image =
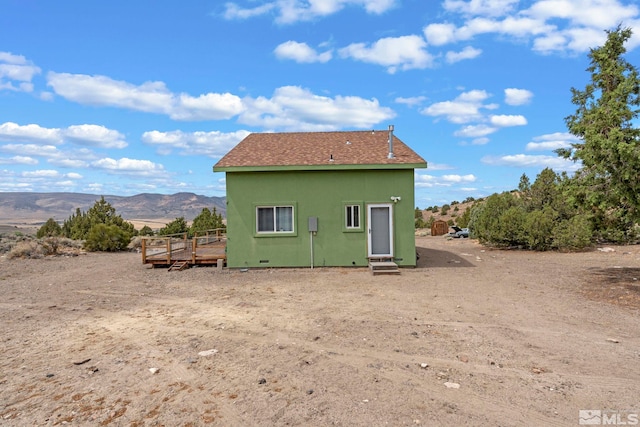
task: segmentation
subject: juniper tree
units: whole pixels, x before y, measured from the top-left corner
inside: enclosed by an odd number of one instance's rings
[[[568,149],[557,150],[558,155],[581,163],[581,168],[575,175],[573,182],[575,200],[585,208],[603,216],[613,214],[622,220],[617,226],[623,225],[629,228],[640,219],[640,133],[640,129],[634,126],[640,112],[640,82],[638,70],[623,57],[626,52],[624,44],[632,35],[631,29],[618,26],[614,31],[607,31],[607,39],[603,46],[591,49],[589,54],[591,79],[584,90],[571,89],[573,104],[577,106],[576,112],[565,119],[569,131],[581,140]]]

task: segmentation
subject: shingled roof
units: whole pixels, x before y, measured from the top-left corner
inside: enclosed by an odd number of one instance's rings
[[[271,133],[254,133],[247,136],[218,162],[214,167],[214,171],[289,169],[317,169],[354,167],[403,168],[415,168],[426,167],[426,162],[398,138],[393,135],[393,158],[389,158],[388,130],[370,131]]]

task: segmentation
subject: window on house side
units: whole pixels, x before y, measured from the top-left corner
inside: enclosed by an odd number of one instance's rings
[[[293,232],[293,206],[270,206],[266,207],[257,207],[257,229],[258,233],[270,233]]]
[[[360,228],[360,205],[346,205],[346,229],[356,229]]]

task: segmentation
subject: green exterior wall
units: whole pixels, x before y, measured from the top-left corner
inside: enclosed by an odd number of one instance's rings
[[[227,198],[227,266],[233,268],[260,267],[311,267],[311,237],[308,227],[308,217],[318,217],[318,230],[313,237],[313,265],[317,267],[328,266],[368,266],[368,248],[367,205],[383,203],[392,205],[394,258],[399,266],[416,266],[414,223],[414,172],[412,168],[407,169],[311,171],[226,172]],[[256,229],[256,206],[277,206],[294,205],[294,232],[286,234],[257,234]],[[360,206],[360,229],[355,231],[346,229],[345,214],[347,204]],[[396,203],[392,203],[391,196],[402,198]]]

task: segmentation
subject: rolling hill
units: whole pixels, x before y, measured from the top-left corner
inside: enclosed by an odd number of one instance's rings
[[[83,211],[87,211],[102,196],[93,194],[75,193],[42,193],[20,192],[0,192],[0,223],[11,225],[35,225],[46,222],[49,217],[59,221],[65,220],[79,208]],[[104,195],[105,200],[115,208],[117,213],[125,219],[130,221],[138,219],[151,220],[172,220],[178,217],[184,217],[189,222],[205,208],[215,209],[225,217],[226,212],[226,197],[211,197],[189,193],[178,193],[169,195],[144,193],[132,196],[122,196]]]

